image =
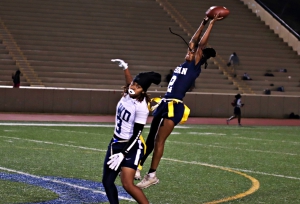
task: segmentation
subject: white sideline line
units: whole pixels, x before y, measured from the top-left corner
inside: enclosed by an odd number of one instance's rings
[[[65,182],[60,181],[58,180],[45,178],[38,176],[27,173],[20,171],[15,170],[3,167],[0,167],[0,169],[6,171],[15,173],[28,176],[46,181],[50,181],[56,183],[65,185],[70,186],[74,188],[82,189],[85,190],[89,190],[93,192],[94,193],[99,193],[103,195],[106,195],[106,193],[102,191],[96,190],[93,189],[80,186]],[[131,201],[135,201],[135,200],[121,196],[117,196],[122,199]]]
[[[115,127],[115,125],[103,124],[84,124],[66,123],[20,123],[16,122],[18,123],[0,123],[1,126],[42,126],[59,127],[63,126],[66,127]]]
[[[209,145],[198,143],[179,142],[177,141],[168,141],[167,139],[167,142],[175,143],[179,144],[194,145],[202,146],[213,147],[227,149],[232,149],[245,151],[258,152],[274,154],[280,154],[294,156],[298,156],[298,154],[290,153],[276,152],[272,151],[256,150],[250,149],[246,149],[235,147],[231,148],[233,147],[229,147],[214,145]]]
[[[68,127],[115,127],[115,125],[113,124],[90,124],[72,123],[36,123],[23,123],[18,122],[14,123],[2,123],[4,122],[0,123],[0,126],[46,126],[55,127],[55,126],[59,127],[63,126]],[[175,126],[175,129],[186,129],[191,127],[185,126]],[[150,128],[150,125],[145,125],[145,128]]]
[[[185,161],[169,158],[162,157],[163,160],[167,160],[177,162],[191,164],[196,164],[204,166],[214,167],[223,168],[227,168],[239,171],[245,172],[258,174],[271,176],[285,178],[289,179],[300,180],[300,178],[276,174],[272,174],[263,172],[248,170],[235,168],[219,166],[216,165],[199,162],[192,161],[192,162]],[[105,150],[93,148],[90,148],[72,145],[63,144],[57,143],[47,142],[35,140],[31,140],[19,138],[3,136],[0,136],[1,137],[14,139],[21,140],[25,140],[34,142],[50,144],[55,145],[65,146],[69,147],[86,149],[91,150],[103,152],[107,151]]]

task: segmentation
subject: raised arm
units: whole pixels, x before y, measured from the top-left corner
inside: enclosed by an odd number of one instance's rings
[[[216,15],[215,15],[214,19],[211,20],[208,27],[205,32],[200,41],[199,42],[198,48],[204,49],[206,47],[210,33],[213,26],[215,22],[215,21],[220,20],[224,17],[219,18],[219,14],[218,14]]]
[[[202,32],[202,31],[204,28],[209,19],[208,17],[205,17],[202,21],[200,25],[192,37],[189,43],[189,47],[193,50],[196,51],[194,50],[196,46],[197,47],[198,44],[200,40],[200,36]]]
[[[125,78],[125,80],[126,86],[130,84],[131,83],[133,79],[128,68],[128,64],[123,61],[124,60],[118,59],[113,59],[110,61],[117,63],[119,67],[122,67],[124,72]]]
[[[201,58],[203,53],[202,50],[206,47],[209,37],[210,34],[213,26],[215,22],[215,21],[220,20],[224,17],[219,17],[219,14],[218,14],[216,15],[215,15],[214,19],[211,20],[204,34],[201,38],[198,44],[198,49],[197,49],[195,58],[196,64],[200,61]]]

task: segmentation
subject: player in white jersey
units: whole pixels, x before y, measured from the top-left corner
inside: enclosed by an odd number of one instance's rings
[[[117,188],[114,183],[119,172],[122,171],[121,177],[121,181],[124,188],[138,203],[147,204],[149,203],[142,190],[134,185],[134,178],[137,167],[141,157],[144,155],[145,145],[140,137],[148,116],[149,112],[147,103],[151,100],[150,99],[146,92],[152,83],[159,84],[161,81],[161,75],[154,72],[147,72],[139,73],[133,80],[129,71],[127,63],[119,59],[113,59],[112,61],[117,63],[123,68],[125,76],[126,84],[123,95],[117,105],[116,112],[114,135],[109,144],[103,167],[103,173],[102,182],[106,192],[110,204],[119,204]]]

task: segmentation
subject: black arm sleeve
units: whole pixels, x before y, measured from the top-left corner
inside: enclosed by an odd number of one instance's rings
[[[134,125],[133,134],[129,141],[128,142],[126,146],[122,151],[123,154],[125,154],[129,152],[131,148],[132,148],[139,138],[141,134],[144,127],[144,124],[135,123]]]

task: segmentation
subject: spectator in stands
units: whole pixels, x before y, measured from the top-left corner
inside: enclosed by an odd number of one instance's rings
[[[121,170],[121,181],[124,188],[138,203],[147,204],[149,203],[143,191],[134,184],[134,177],[140,157],[144,155],[145,147],[144,141],[141,137],[142,131],[146,123],[149,112],[147,103],[151,101],[146,90],[150,87],[151,83],[159,84],[161,81],[161,75],[154,72],[147,72],[139,73],[133,80],[129,71],[127,63],[120,59],[112,59],[112,62],[118,63],[119,67],[123,68],[125,77],[126,85],[124,89],[123,95],[117,105],[116,122],[113,136],[109,144],[103,166],[103,173],[102,182],[106,192],[110,204],[115,204],[119,203],[118,192],[114,182]]]
[[[234,65],[233,66],[241,64],[240,63],[240,62],[239,58],[235,52],[234,52],[230,55],[227,65],[228,66]]]
[[[264,76],[268,76],[273,77],[274,75],[271,70],[267,70],[267,71],[264,75]]]
[[[13,84],[13,88],[19,88],[20,86],[20,79],[21,73],[19,69],[14,73],[16,74],[12,74]]]
[[[201,65],[207,66],[207,60],[211,57],[215,57],[217,52],[212,48],[207,48],[207,42],[213,26],[216,21],[222,19],[218,14],[210,22],[205,32],[202,37],[200,36],[206,24],[209,20],[209,18],[205,17],[191,39],[189,43],[187,52],[185,56],[185,62],[183,63],[174,70],[173,76],[168,86],[167,91],[163,99],[158,99],[157,101],[158,105],[154,111],[151,126],[146,143],[147,146],[146,153],[142,158],[135,176],[136,179],[141,179],[140,171],[147,158],[152,152],[154,150],[150,167],[147,173],[141,182],[136,185],[142,189],[143,189],[158,183],[160,181],[157,177],[156,172],[163,154],[165,142],[168,137],[178,123],[183,123],[187,120],[189,113],[189,108],[183,103],[183,99],[189,89],[201,72]]]
[[[169,74],[166,75],[166,82],[169,83],[173,75],[173,71],[171,68],[169,71]]]
[[[288,69],[284,69],[283,68],[279,69],[279,72],[285,72],[286,74],[287,70]]]
[[[245,72],[242,78],[242,80],[252,80],[252,78]]]
[[[234,115],[229,118],[226,120],[227,124],[228,125],[231,120],[237,117],[238,119],[238,125],[241,126],[241,109],[239,109],[245,105],[241,103],[243,102],[241,100],[242,96],[239,94],[238,93],[235,97],[234,101],[230,104],[233,106],[234,106]]]

